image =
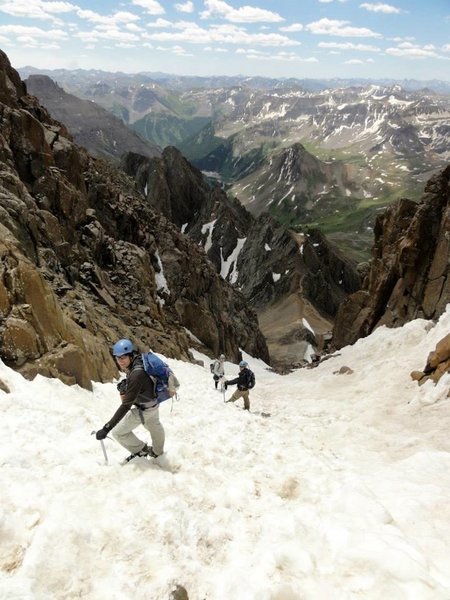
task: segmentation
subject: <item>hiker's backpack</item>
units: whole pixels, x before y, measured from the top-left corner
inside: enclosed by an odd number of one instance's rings
[[[248,373],[247,374],[247,389],[252,389],[255,385],[255,376],[253,372],[249,369],[247,369]]]
[[[151,377],[155,385],[156,400],[158,404],[176,395],[180,384],[173,372],[165,362],[152,352],[147,352],[142,354],[142,359],[145,372]]]
[[[214,373],[214,364],[216,363],[210,363],[210,369],[211,373]]]

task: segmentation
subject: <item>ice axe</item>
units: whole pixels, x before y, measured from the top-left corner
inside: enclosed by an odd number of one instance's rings
[[[107,465],[109,464],[105,446],[104,441],[105,440],[99,440],[101,444],[101,446],[105,460],[105,465]],[[95,430],[91,432],[91,435],[93,435],[97,432]]]
[[[223,397],[223,401],[226,402],[225,397],[225,389],[226,391],[225,383],[222,378],[221,382],[221,386]]]

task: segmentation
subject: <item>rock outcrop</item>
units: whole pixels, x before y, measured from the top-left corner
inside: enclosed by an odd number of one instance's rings
[[[443,313],[450,298],[450,166],[429,180],[420,204],[404,198],[392,205],[377,219],[374,231],[375,238],[370,269],[361,289],[347,298],[339,308],[333,333],[333,341],[337,348],[354,343],[358,338],[368,336],[377,326],[384,325],[391,327],[401,326],[414,318],[436,319]]]
[[[413,371],[411,374],[412,379],[418,381],[419,385],[421,385],[430,379],[435,383],[446,373],[450,372],[450,333],[437,343],[435,350],[430,353],[423,371]],[[450,390],[448,395],[450,396]]]
[[[216,355],[221,352],[236,360],[240,348],[266,361],[270,361],[265,340],[258,327],[256,315],[248,306],[243,295],[220,277],[199,246],[181,234],[178,228],[146,202],[129,177],[111,164],[93,158],[83,149],[74,144],[65,126],[53,119],[34,97],[27,95],[26,88],[4,53],[0,54],[0,359],[30,378],[39,373],[89,388],[91,380],[106,381],[118,373],[109,352],[110,345],[119,337],[130,337],[143,349],[150,347],[171,357],[190,359],[189,348],[195,346]]]
[[[339,305],[347,295],[360,288],[360,280],[355,265],[330,244],[318,230],[311,230],[304,234],[296,234],[283,226],[266,212],[256,219],[235,198],[230,197],[218,186],[209,185],[200,171],[195,168],[173,147],[166,147],[161,158],[148,159],[134,154],[124,155],[122,162],[123,169],[136,179],[137,185],[149,202],[160,210],[188,236],[202,246],[219,274],[241,291],[258,314],[262,330],[268,340],[271,355],[277,366],[290,366],[302,363],[310,349],[321,350],[326,335],[331,332],[333,320]]]

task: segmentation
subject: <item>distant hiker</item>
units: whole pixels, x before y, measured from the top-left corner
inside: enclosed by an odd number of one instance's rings
[[[226,402],[234,402],[242,397],[244,401],[244,410],[250,410],[249,390],[254,386],[254,374],[248,367],[248,363],[242,360],[239,364],[239,368],[240,370],[237,378],[229,381],[225,381],[225,390],[230,385],[237,384],[237,389]]]
[[[215,383],[215,389],[218,389],[218,385],[220,380],[224,377],[224,369],[225,355],[221,354],[218,359],[214,361],[212,370],[214,383]]]
[[[144,369],[141,354],[135,350],[131,341],[127,339],[120,339],[113,347],[113,355],[120,370],[126,373],[126,380],[121,381],[117,387],[120,394],[121,404],[111,419],[105,424],[103,428],[96,432],[96,439],[103,440],[111,430],[114,438],[131,453],[126,462],[137,456],[150,456],[155,458],[163,453],[164,449],[165,434],[164,429],[159,419],[159,405],[156,401],[154,381],[148,376]],[[141,424],[150,432],[152,443],[150,447],[132,432]]]

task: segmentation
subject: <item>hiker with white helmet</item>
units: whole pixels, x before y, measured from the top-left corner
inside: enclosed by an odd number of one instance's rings
[[[144,368],[141,354],[134,349],[133,344],[129,339],[120,339],[113,347],[113,355],[119,369],[126,373],[126,380],[121,381],[117,386],[121,397],[121,404],[111,419],[96,434],[96,440],[103,440],[111,430],[113,438],[131,453],[126,462],[137,456],[150,456],[155,458],[164,452],[165,431],[159,419],[159,405],[156,400],[155,386],[153,380],[147,374]],[[132,432],[141,424],[150,432],[152,443],[150,447]]]
[[[213,364],[213,368],[212,370],[213,374],[213,378],[215,385],[215,389],[218,389],[218,385],[220,380],[224,377],[224,369],[225,355],[221,354],[218,359],[215,360]]]
[[[249,390],[255,386],[255,378],[253,372],[248,367],[248,363],[242,360],[239,364],[239,373],[237,378],[224,382],[225,389],[227,389],[228,385],[233,385],[237,384],[237,388],[230,398],[225,402],[234,402],[242,397],[244,401],[244,410],[250,410]]]

